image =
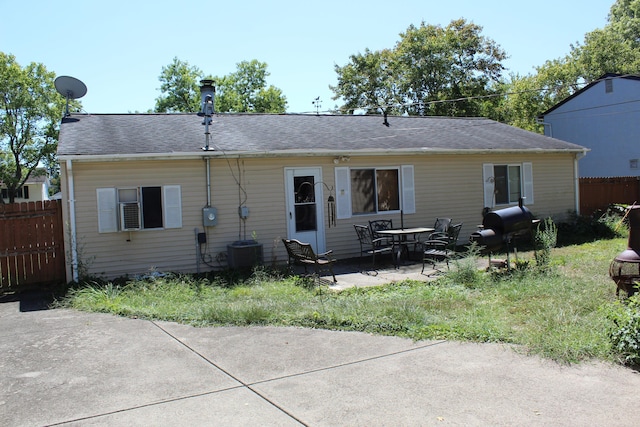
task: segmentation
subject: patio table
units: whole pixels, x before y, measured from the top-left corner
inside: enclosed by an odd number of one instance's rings
[[[396,267],[396,269],[399,265],[401,256],[403,251],[408,252],[408,243],[416,243],[419,241],[418,237],[420,234],[433,232],[435,229],[431,227],[412,227],[410,228],[404,228],[381,230],[376,231],[376,234],[388,236],[392,237],[393,251]],[[413,240],[409,241],[407,240],[408,236],[413,236]]]

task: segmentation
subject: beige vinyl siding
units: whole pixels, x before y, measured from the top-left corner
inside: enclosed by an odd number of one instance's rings
[[[202,221],[198,211],[205,205],[204,162],[188,162],[184,161],[156,162],[140,162],[74,163],[73,172],[75,187],[77,239],[80,259],[86,266],[90,275],[113,277],[128,274],[140,274],[156,269],[162,271],[193,271],[195,266],[195,246],[194,227]],[[117,188],[179,185],[181,190],[182,208],[182,228],[172,229],[153,229],[128,232],[98,233],[98,226],[96,188]],[[198,209],[184,208],[188,206],[198,207]]]
[[[436,217],[450,217],[457,222],[465,222],[459,240],[464,242],[482,221],[482,210],[484,206],[483,163],[532,163],[535,204],[526,206],[539,218],[550,216],[560,220],[575,209],[575,186],[572,154],[490,155],[458,155],[426,154],[418,155],[351,157],[349,162],[334,163],[335,156],[315,157],[225,159],[215,158],[210,160],[211,190],[211,205],[219,211],[217,226],[206,228],[207,239],[206,256],[212,264],[217,265],[216,259],[226,254],[227,245],[235,241],[256,238],[263,246],[265,265],[286,263],[286,254],[280,239],[287,237],[285,179],[285,167],[321,167],[322,182],[335,189],[335,166],[357,168],[414,166],[414,178],[416,214],[404,214],[404,226],[432,226]],[[73,162],[78,253],[89,275],[111,277],[143,273],[153,269],[161,271],[194,272],[197,266],[195,231],[205,231],[202,225],[202,208],[207,204],[205,160],[200,159],[189,160],[86,162]],[[128,232],[98,233],[96,188],[117,187],[180,185],[182,212],[182,227],[177,229],[157,229]],[[353,224],[368,225],[369,220],[391,218],[400,227],[400,213],[388,213],[354,216],[336,221],[336,226],[329,227],[326,208],[329,193],[323,186],[322,203],[324,211],[326,246],[340,259],[359,256],[359,248]],[[245,222],[240,220],[237,210],[241,203],[251,210]],[[65,223],[69,222],[69,202],[64,204]],[[62,186],[63,200],[69,200],[68,188]],[[66,183],[66,165],[62,162],[61,175]],[[209,267],[201,262],[200,271],[209,271]],[[67,241],[67,256],[72,247]]]
[[[545,218],[550,216],[557,220],[564,220],[568,213],[575,210],[575,183],[573,177],[573,156],[563,154],[499,155],[439,155],[351,158],[348,167],[392,167],[407,164],[414,164],[414,177],[416,208],[416,214],[404,214],[404,227],[433,226],[436,217],[450,217],[456,222],[464,222],[459,241],[464,243],[482,222],[482,212],[484,204],[482,165],[486,163],[498,164],[531,162],[533,169],[533,186],[535,197],[535,203],[527,206],[537,218]],[[360,255],[353,224],[368,225],[368,220],[381,219],[392,219],[395,226],[400,226],[401,220],[399,213],[381,213],[370,215],[357,215],[347,219],[338,219],[336,228],[327,229],[327,249],[333,249],[337,257],[351,257]]]

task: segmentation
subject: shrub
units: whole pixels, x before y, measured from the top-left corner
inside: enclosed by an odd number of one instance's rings
[[[482,283],[485,277],[483,273],[478,267],[478,261],[480,250],[476,242],[473,242],[468,248],[466,253],[463,257],[455,259],[453,263],[453,269],[450,270],[446,276],[446,280],[451,283],[461,285],[470,288],[476,288]]]
[[[640,294],[636,294],[623,301],[618,301],[615,308],[611,311],[610,315],[616,327],[611,334],[612,349],[619,354],[627,364],[640,365]]]
[[[579,216],[574,212],[570,213],[569,220],[558,224],[558,238],[564,244],[582,243],[600,239],[608,239],[618,237],[625,237],[628,232],[628,228],[624,218],[626,211],[626,206],[616,204],[609,206],[606,210],[597,212],[590,216]]]
[[[544,270],[548,269],[551,258],[551,250],[556,246],[558,231],[557,227],[551,218],[547,218],[539,226],[534,235],[534,239],[536,246],[535,258],[538,268]]]

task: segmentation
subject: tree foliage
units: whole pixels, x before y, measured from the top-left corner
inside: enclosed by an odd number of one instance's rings
[[[176,57],[170,65],[163,67],[160,77],[162,95],[156,99],[155,112],[198,112],[200,108],[200,80],[207,78],[215,81],[216,91],[215,108],[217,112],[283,113],[286,109],[287,101],[281,90],[273,86],[267,86],[266,78],[268,77],[267,64],[256,60],[244,61],[237,64],[237,70],[229,75],[218,77],[205,76],[200,69],[180,60]]]
[[[237,64],[237,71],[226,76],[213,78],[216,82],[216,110],[223,112],[244,112],[267,113],[284,113],[287,105],[286,99],[281,90],[273,86],[267,86],[266,79],[270,74],[267,70],[267,64],[254,59],[250,61],[243,61]]]
[[[449,115],[460,116],[477,115],[482,109],[481,97],[490,94],[490,83],[498,81],[504,68],[501,62],[508,56],[493,40],[481,35],[482,27],[459,18],[444,27],[422,23],[419,27],[411,25],[400,37],[393,49],[372,52],[368,49],[362,54],[352,55],[347,65],[334,67],[338,77],[338,84],[331,87],[335,99],[343,98],[345,104],[341,109],[345,112],[362,109],[368,112],[380,111],[384,113],[407,113],[411,115]],[[446,102],[455,98],[457,102]]]
[[[60,120],[64,110],[64,98],[57,93],[54,84],[55,73],[47,71],[44,65],[33,62],[23,68],[16,61],[15,56],[0,52],[0,181],[8,190],[9,202],[13,203],[17,192],[32,175],[39,172],[39,167],[43,164],[50,166],[54,164]],[[79,102],[75,101],[72,105],[79,106]]]
[[[535,73],[525,77],[511,76],[511,81],[502,81],[502,90],[511,94],[488,113],[491,118],[502,118],[507,123],[527,129],[542,132],[542,126],[535,121],[538,115],[595,80],[608,73],[625,74],[637,74],[640,69],[640,0],[617,0],[611,7],[608,22],[604,28],[594,30],[585,34],[583,42],[572,45],[569,53],[561,58],[549,60],[537,68]]]
[[[175,56],[172,63],[162,68],[159,78],[161,85],[160,89],[163,94],[156,99],[155,111],[165,113],[182,112],[189,113],[198,112],[200,109],[200,99],[199,82],[203,77],[202,73],[198,68],[180,60]]]

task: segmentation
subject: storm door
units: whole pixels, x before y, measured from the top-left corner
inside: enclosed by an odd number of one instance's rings
[[[312,244],[313,249],[317,253],[325,251],[323,196],[323,187],[320,168],[301,168],[299,169],[285,169],[287,200],[287,221],[288,237],[303,242]]]

